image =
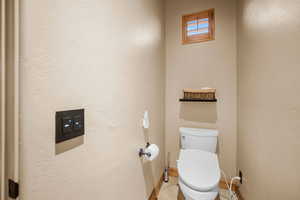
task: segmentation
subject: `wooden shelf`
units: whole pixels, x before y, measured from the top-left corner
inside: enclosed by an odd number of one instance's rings
[[[183,102],[217,102],[217,99],[212,100],[208,100],[196,99],[181,99],[178,101]]]

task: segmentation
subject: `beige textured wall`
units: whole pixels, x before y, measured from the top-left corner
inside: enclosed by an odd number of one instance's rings
[[[282,1],[278,0],[239,0],[239,7],[239,101],[239,109],[238,166],[244,172],[245,180],[241,191],[246,200],[300,200],[300,163],[299,159],[300,149],[300,94],[299,64],[300,40],[300,2],[293,0]]]
[[[150,142],[158,144],[164,153],[164,74],[164,28],[163,2],[159,0],[91,0],[85,1],[63,0],[22,0],[21,5],[21,126],[21,200],[64,200],[68,199],[77,200],[89,199],[126,200],[145,200],[149,195],[153,187],[152,174],[152,167],[156,183],[163,170],[164,158],[163,154],[152,164],[142,162],[138,157],[137,152],[138,148],[144,146],[148,134]],[[84,144],[63,154],[55,155],[55,111],[72,109],[85,108],[86,124],[86,134]],[[148,132],[144,133],[141,127],[141,119],[146,108],[150,111],[151,127]]]
[[[166,78],[166,152],[171,152],[171,166],[175,167],[178,154],[180,148],[179,143],[179,132],[178,130],[180,126],[194,127],[215,128],[220,129],[219,148],[219,156],[222,169],[229,175],[235,175],[236,171],[236,159],[237,121],[236,117],[237,113],[237,75],[236,52],[236,0],[230,0],[226,1],[220,0],[166,0],[166,61],[167,65]],[[180,27],[182,15],[209,9],[210,8],[215,8],[216,22],[216,40],[207,42],[189,45],[181,45],[181,38]],[[197,89],[202,87],[213,87],[217,89],[218,99],[218,103],[181,103],[177,100],[182,97],[182,88],[192,88]]]

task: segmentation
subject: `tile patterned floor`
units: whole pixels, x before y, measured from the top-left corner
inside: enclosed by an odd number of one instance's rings
[[[178,189],[177,182],[177,178],[171,177],[170,176],[170,181],[167,183],[163,183],[162,187],[161,188],[160,192],[158,196],[158,200],[177,200]],[[221,188],[220,194],[221,200],[228,200],[227,195],[228,197],[228,191],[226,190],[222,190]]]
[[[163,183],[163,184],[160,191],[158,196],[158,200],[177,200],[178,189],[177,182],[177,178],[171,177],[168,183]]]

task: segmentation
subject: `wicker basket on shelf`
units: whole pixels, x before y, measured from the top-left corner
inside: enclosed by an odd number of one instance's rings
[[[199,100],[215,100],[216,98],[216,94],[215,96],[216,90],[217,89],[208,88],[204,88],[202,89],[197,90],[193,89],[185,89],[183,90],[184,94],[184,99]]]

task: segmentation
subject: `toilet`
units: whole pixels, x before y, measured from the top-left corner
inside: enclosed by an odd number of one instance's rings
[[[219,183],[221,176],[218,158],[216,152],[217,145],[218,131],[211,129],[205,129],[187,128],[183,127],[180,128],[181,142],[181,148],[179,158],[177,165],[179,177],[179,186],[186,200],[215,200],[219,193]]]

